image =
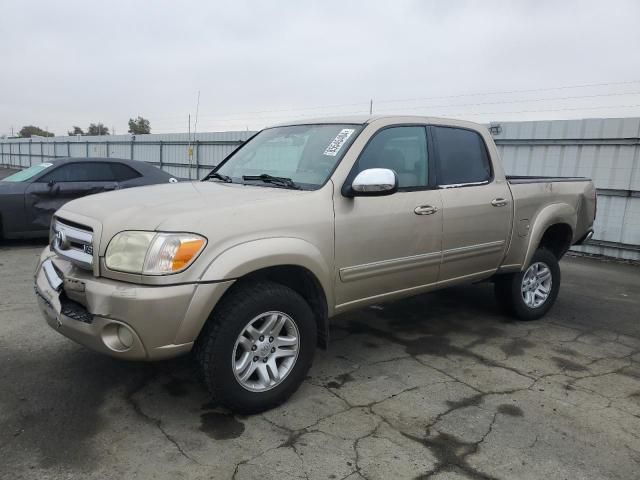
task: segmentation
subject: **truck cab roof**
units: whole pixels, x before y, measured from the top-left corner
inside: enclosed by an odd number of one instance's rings
[[[318,124],[351,124],[364,125],[379,121],[383,121],[387,123],[399,123],[406,124],[411,122],[458,126],[479,130],[486,130],[486,126],[481,124],[464,120],[448,118],[417,115],[387,114],[374,114],[372,115],[360,115],[342,116],[320,117],[315,118],[294,120],[283,122],[269,126],[272,127]]]

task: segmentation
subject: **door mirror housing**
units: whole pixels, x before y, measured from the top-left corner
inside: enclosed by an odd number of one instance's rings
[[[356,176],[347,192],[345,192],[345,196],[351,197],[360,196],[381,196],[390,195],[398,191],[398,177],[394,170],[383,168],[372,168],[361,171]]]

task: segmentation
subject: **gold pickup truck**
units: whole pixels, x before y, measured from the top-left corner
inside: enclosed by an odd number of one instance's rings
[[[577,178],[505,177],[491,134],[483,126],[463,121],[413,116],[326,119],[283,124],[260,131],[216,167],[203,181],[145,187],[96,195],[67,203],[56,213],[51,226],[51,244],[43,252],[35,276],[36,295],[47,322],[60,333],[91,349],[124,359],[156,360],[193,352],[212,398],[238,412],[258,412],[281,403],[297,389],[310,367],[316,346],[327,346],[330,317],[349,310],[455,285],[486,280],[494,281],[497,300],[516,317],[527,321],[542,317],[554,304],[560,288],[559,260],[572,245],[591,237],[596,208],[596,191],[590,179]]]

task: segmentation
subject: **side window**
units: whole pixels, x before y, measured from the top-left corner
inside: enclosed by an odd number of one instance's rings
[[[470,130],[448,127],[433,127],[433,131],[438,155],[437,180],[439,185],[449,185],[485,182],[491,180],[491,167],[484,141],[478,133]]]
[[[38,179],[38,182],[44,182],[46,183],[51,181],[56,182],[65,182],[69,181],[68,178],[70,173],[70,169],[71,165],[64,165],[54,169],[50,172],[44,175]]]
[[[78,162],[61,166],[40,179],[41,182],[47,182],[51,181],[58,182],[69,182],[114,181],[115,177],[111,170],[109,163],[103,162]]]
[[[428,161],[426,129],[420,126],[408,126],[406,127],[393,127],[382,130],[374,135],[361,154],[356,165],[356,174],[370,168],[386,168],[394,170],[398,176],[399,188],[424,187],[428,186]]]
[[[111,168],[114,174],[116,181],[121,182],[137,178],[141,176],[137,171],[130,167],[124,164],[120,163],[111,163]]]

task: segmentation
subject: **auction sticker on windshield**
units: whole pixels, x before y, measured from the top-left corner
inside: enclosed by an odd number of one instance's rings
[[[325,150],[323,154],[327,156],[336,156],[344,144],[355,131],[355,129],[346,128],[341,130],[335,138],[330,143]]]

